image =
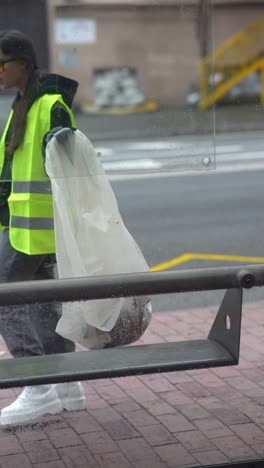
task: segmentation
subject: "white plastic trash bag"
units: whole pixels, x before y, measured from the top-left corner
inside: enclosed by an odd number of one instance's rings
[[[84,134],[77,130],[61,144],[54,138],[47,144],[45,167],[51,182],[53,198],[57,264],[59,278],[69,278],[89,276],[141,272],[148,271],[148,266],[137,244],[126,228],[121,217],[113,191],[101,164],[91,143]],[[150,297],[104,299],[64,303],[62,309],[62,316],[56,328],[58,334],[93,349],[124,345],[136,341],[143,334],[151,320],[151,310]]]

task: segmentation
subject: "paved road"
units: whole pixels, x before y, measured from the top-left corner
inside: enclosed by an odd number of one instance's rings
[[[112,181],[113,187],[117,197],[120,209],[128,228],[138,242],[151,266],[179,256],[186,252],[190,252],[236,256],[264,257],[264,221],[263,210],[264,188],[264,170],[253,171],[237,171],[229,172],[213,172],[201,173],[197,176],[190,175],[140,178],[134,177],[129,179]],[[158,308],[170,310],[193,307],[215,304],[220,300],[222,293],[209,292],[181,294],[175,296],[167,296],[155,302]],[[239,266],[241,263],[234,262],[194,260],[177,266],[178,269],[233,265]],[[264,288],[259,288],[245,293],[245,300],[250,301],[264,299]]]

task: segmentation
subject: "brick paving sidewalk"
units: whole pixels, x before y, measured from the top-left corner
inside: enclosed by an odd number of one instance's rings
[[[17,428],[0,430],[0,467],[11,468],[70,468],[74,467],[93,468],[173,468],[201,466],[240,460],[264,458],[264,348],[263,341],[264,302],[244,305],[242,325],[241,357],[239,366],[223,368],[167,373],[146,376],[84,382],[87,399],[87,410],[79,412],[65,412],[55,416],[45,416],[33,425]],[[207,337],[217,309],[210,309],[155,314],[150,327],[140,342],[149,343]],[[0,390],[0,408],[10,404],[21,389]],[[4,351],[4,343],[0,342],[0,351]],[[8,357],[7,352],[2,357]]]

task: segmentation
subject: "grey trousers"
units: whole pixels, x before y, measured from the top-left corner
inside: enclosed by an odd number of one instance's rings
[[[75,344],[57,334],[55,331],[57,323],[61,315],[61,303],[46,303],[44,304],[32,304],[20,306],[0,306],[0,332],[12,356],[16,358],[30,356],[48,354],[55,354],[75,351]],[[9,228],[6,228],[0,235],[0,282],[10,282],[47,279],[54,279],[54,272],[56,263],[55,255],[27,255],[21,252],[16,251],[11,245],[9,239]]]

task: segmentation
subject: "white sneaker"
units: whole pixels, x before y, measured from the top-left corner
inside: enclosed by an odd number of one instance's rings
[[[85,397],[82,386],[80,382],[71,382],[67,383],[54,384],[54,386],[62,405],[65,410],[72,411],[76,411],[85,409]]]
[[[38,386],[33,386],[25,387],[21,394],[18,397],[12,404],[2,409],[0,421],[1,425],[12,425],[26,423],[35,419],[45,414],[53,414],[61,412],[63,410],[62,405],[55,390],[52,385],[40,385]]]

